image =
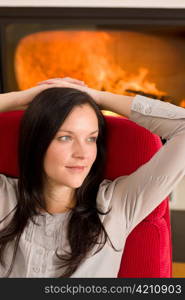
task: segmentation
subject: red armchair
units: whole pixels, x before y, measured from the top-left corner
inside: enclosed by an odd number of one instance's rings
[[[131,232],[127,239],[118,275],[118,277],[148,277],[155,278],[153,277],[163,278],[172,276],[172,258],[171,235],[170,218],[169,213],[168,196],[156,209]],[[106,168],[104,173],[104,177],[112,180],[121,175],[128,175],[135,171],[140,166],[148,161],[162,145],[160,138],[149,131],[128,119],[124,118],[105,116],[108,130],[108,138],[107,142],[108,152]],[[18,176],[17,151],[17,147],[19,128],[21,118],[23,111],[0,113],[0,173],[16,177]]]

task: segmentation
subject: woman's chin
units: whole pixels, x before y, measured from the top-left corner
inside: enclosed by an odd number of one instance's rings
[[[78,188],[82,185],[83,181],[79,181],[77,182],[69,182],[65,185],[67,186],[74,189],[77,188]]]

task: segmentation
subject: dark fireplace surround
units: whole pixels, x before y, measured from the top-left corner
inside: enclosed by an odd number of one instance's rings
[[[144,8],[91,8],[67,7],[63,8],[49,7],[1,7],[0,12],[0,91],[3,92],[9,91],[7,81],[8,73],[12,73],[7,67],[7,61],[11,61],[12,57],[6,57],[10,47],[7,43],[7,38],[6,33],[7,27],[11,24],[19,24],[22,28],[23,32],[27,24],[33,24],[38,23],[48,27],[47,29],[60,27],[63,26],[68,26],[76,28],[96,28],[96,30],[105,30],[103,29],[112,30],[144,30],[151,31],[155,30],[162,31],[180,32],[185,35],[185,9]],[[13,74],[11,74],[9,80],[9,81],[13,81]],[[52,27],[54,23],[56,27]]]

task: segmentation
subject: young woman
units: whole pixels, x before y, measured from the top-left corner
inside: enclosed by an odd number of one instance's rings
[[[175,105],[141,96],[131,97],[93,90],[77,80],[69,79],[50,79],[33,88],[27,90],[0,95],[0,111],[14,110],[21,107],[27,108],[22,120],[20,133],[19,156],[20,175],[19,180],[0,175],[0,277],[117,277],[126,238],[136,225],[140,222],[169,195],[185,174],[185,110]],[[145,164],[128,176],[121,176],[112,181],[106,179],[102,180],[102,172],[106,156],[105,142],[106,130],[104,120],[101,109],[113,111],[128,118],[167,140],[164,146]]]

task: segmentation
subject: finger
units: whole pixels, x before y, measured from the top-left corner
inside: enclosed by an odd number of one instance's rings
[[[62,78],[55,78],[54,80],[55,82],[59,82],[63,81],[73,84],[81,85],[83,86],[85,85],[84,81],[74,78],[68,77],[64,77]],[[49,80],[47,81],[51,83],[51,81],[54,82],[51,80]]]
[[[37,85],[44,84],[57,83],[58,83],[59,79],[60,78],[50,78],[50,79],[39,81],[41,82],[37,82]]]
[[[38,81],[37,85],[47,84],[51,84],[56,83],[56,81],[52,80],[47,80],[39,82]],[[57,82],[57,83],[58,83],[59,82]]]
[[[84,81],[68,77],[65,77],[61,78],[53,78],[39,82],[38,81],[37,85],[46,84],[53,84],[57,83],[56,84],[63,81],[70,83],[79,85],[83,86],[87,86]]]
[[[61,79],[71,83],[82,85],[86,85],[84,81],[77,79],[69,77],[66,77]]]

